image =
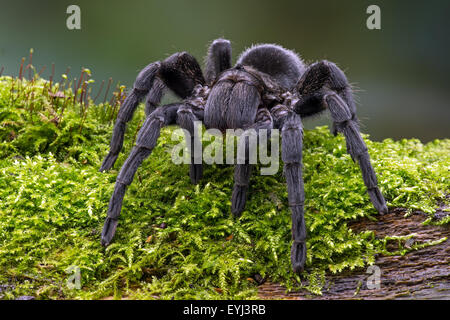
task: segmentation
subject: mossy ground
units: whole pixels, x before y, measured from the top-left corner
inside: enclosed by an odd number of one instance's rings
[[[74,99],[71,88],[65,90],[36,77],[33,81],[1,77],[0,84],[0,297],[8,300],[27,294],[42,299],[96,299],[110,296],[137,299],[227,299],[256,298],[258,286],[252,277],[257,274],[282,283],[293,290],[306,286],[311,292],[319,294],[325,273],[366,266],[373,263],[375,254],[401,254],[432,243],[419,243],[408,249],[403,245],[408,236],[400,237],[398,251],[387,252],[386,243],[390,239],[379,239],[372,232],[354,233],[346,224],[362,216],[376,219],[377,213],[370,202],[364,186],[359,168],[346,152],[345,142],[342,136],[333,137],[325,126],[304,133],[305,218],[308,231],[308,253],[306,270],[301,278],[290,271],[291,226],[286,187],[281,170],[274,176],[252,175],[250,196],[241,219],[234,220],[230,214],[233,167],[225,165],[205,166],[203,181],[197,186],[191,185],[187,165],[174,165],[171,160],[170,149],[179,142],[170,140],[173,128],[164,128],[156,148],[140,169],[127,191],[116,236],[112,244],[106,249],[100,245],[100,234],[118,169],[103,173],[98,172],[102,159],[107,154],[115,110],[107,103],[84,105]],[[424,145],[418,140],[372,142],[365,136],[380,187],[390,207],[405,207],[410,211],[419,210],[430,214],[429,223],[448,223],[449,218],[436,222],[432,217],[438,202],[444,202],[450,188],[450,140],[437,140]],[[120,168],[132,146],[144,114],[141,107],[127,129],[124,148],[114,168]],[[81,275],[81,289],[70,289],[66,283],[72,274],[71,267],[78,267]],[[59,91],[64,92],[64,97],[54,96]]]

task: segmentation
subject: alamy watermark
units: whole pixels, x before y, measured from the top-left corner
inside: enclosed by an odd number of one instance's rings
[[[380,30],[381,28],[381,10],[379,6],[377,5],[371,5],[367,7],[366,12],[368,14],[370,14],[366,21],[366,25],[369,30]]]
[[[264,129],[257,130],[253,129],[244,130],[240,129],[227,129],[224,133],[217,129],[208,129],[203,133],[201,120],[194,123],[193,137],[186,129],[177,129],[172,132],[172,141],[181,141],[171,151],[173,163],[178,164],[199,164],[203,163],[210,164],[262,164],[261,169],[261,175],[273,175],[277,173],[279,168],[279,130],[275,129],[268,130]],[[203,150],[202,144],[203,141],[210,142]],[[225,147],[225,157],[224,154],[224,145]]]
[[[70,15],[66,18],[66,25],[69,30],[81,30],[81,8],[77,5],[69,5],[66,10],[66,13]],[[366,10],[366,12],[369,16],[366,21],[366,25],[369,30],[381,30],[381,8],[377,5],[369,5]]]
[[[77,289],[77,290],[81,289],[81,272],[79,267],[77,266],[70,266],[65,270],[68,275],[69,273],[69,277],[67,278],[66,285],[69,289]]]
[[[379,289],[381,288],[381,268],[376,265],[372,265],[367,268],[366,273],[371,275],[367,278],[366,286],[367,285],[368,290]]]
[[[81,10],[79,6],[77,5],[69,5],[66,10],[66,13],[70,15],[66,18],[66,25],[69,30],[80,30],[81,28]]]

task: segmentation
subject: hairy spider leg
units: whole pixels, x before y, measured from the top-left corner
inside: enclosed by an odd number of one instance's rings
[[[333,133],[342,132],[346,139],[347,151],[351,156],[353,160],[358,162],[362,172],[362,176],[372,203],[379,213],[383,214],[388,212],[385,200],[379,189],[376,174],[371,164],[367,147],[360,134],[355,105],[350,86],[343,71],[338,68],[335,64],[327,61],[321,61],[310,66],[299,82],[299,91],[301,98],[294,107],[294,110],[301,115],[306,116],[328,109],[333,120]]]
[[[182,104],[170,104],[158,108],[150,115],[146,119],[142,127],[139,131],[136,143],[127,159],[124,163],[117,177],[114,191],[109,203],[106,221],[105,221],[101,236],[101,241],[102,245],[107,246],[111,241],[114,236],[122,206],[122,202],[124,197],[127,186],[130,185],[133,180],[135,173],[145,158],[149,156],[156,144],[160,134],[160,129],[164,126],[176,123],[177,112]]]
[[[132,90],[123,103],[119,111],[112,135],[110,146],[110,151],[103,161],[100,171],[109,170],[114,164],[122,148],[126,125],[131,119],[137,107],[148,93],[146,111],[148,114],[161,101],[165,86],[166,86],[176,94],[180,98],[185,99],[191,95],[196,85],[205,83],[201,69],[195,58],[186,52],[180,52],[172,55],[163,61],[152,63],[145,67],[138,75],[136,79]]]
[[[205,65],[205,77],[207,85],[212,85],[217,78],[221,72],[231,68],[231,60],[232,50],[230,41],[225,39],[220,38],[213,41],[209,47]]]
[[[291,264],[294,272],[299,273],[303,271],[306,260],[306,228],[304,218],[304,202],[305,198],[302,171],[303,128],[300,116],[283,105],[278,105],[271,110],[276,127],[281,129],[282,154],[281,154],[284,165],[283,170],[287,185],[288,195],[288,203],[291,211],[292,229],[292,237],[293,241],[291,249]]]
[[[352,118],[351,112],[342,98],[334,92],[326,94],[324,98],[327,104],[338,132],[343,133],[346,139],[347,151],[351,156],[353,160],[358,162],[362,172],[362,176],[372,203],[379,213],[384,214],[388,212],[384,197],[383,196],[379,189],[376,174],[371,164],[367,147],[359,131],[357,123]]]
[[[154,82],[152,87],[146,96],[145,111],[146,116],[150,115],[159,105],[167,87],[166,86],[162,80],[157,77],[155,77]]]
[[[300,114],[302,118],[308,117],[322,112],[326,110],[326,104],[322,102],[325,91],[332,90],[338,93],[344,100],[348,106],[352,116],[352,118],[358,125],[358,120],[356,116],[356,108],[353,97],[352,90],[343,71],[333,63],[325,60],[323,60],[318,62],[311,64],[303,74],[298,83],[297,88],[301,96],[299,100],[294,107],[295,111]],[[333,122],[332,132],[335,136],[337,134],[337,130]]]
[[[255,123],[247,127],[244,131],[240,140],[240,150],[244,149],[245,151],[244,157],[245,163],[235,165],[234,174],[234,185],[232,195],[232,201],[231,212],[236,217],[240,216],[245,207],[247,197],[247,193],[249,186],[249,182],[252,168],[252,164],[248,163],[250,157],[249,152],[252,151],[256,152],[256,148],[250,151],[250,135],[256,134],[256,141],[259,141],[259,130],[265,129],[270,135],[270,130],[273,128],[272,117],[267,108],[260,108],[257,112]]]
[[[203,168],[201,154],[202,153],[194,152],[194,150],[201,150],[202,144],[198,136],[195,132],[199,128],[196,128],[195,123],[200,120],[203,120],[203,108],[197,108],[188,104],[180,106],[177,112],[177,124],[182,128],[186,130],[190,134],[186,136],[186,140],[189,139],[189,144],[191,160],[190,167],[190,176],[192,184],[197,184],[202,177],[203,173]]]
[[[122,148],[126,127],[126,123],[131,120],[135,110],[138,105],[148,93],[150,89],[152,89],[155,77],[160,67],[159,61],[148,65],[139,73],[134,83],[133,89],[127,96],[124,102],[120,107],[114,127],[110,145],[110,150],[108,154],[105,158],[99,171],[109,170],[114,164]]]

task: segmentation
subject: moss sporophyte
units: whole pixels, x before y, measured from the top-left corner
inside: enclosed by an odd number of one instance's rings
[[[233,166],[217,164],[204,165],[204,179],[196,186],[191,185],[188,165],[176,165],[171,160],[171,151],[178,142],[171,139],[174,127],[164,128],[152,155],[139,170],[124,199],[120,225],[113,243],[105,249],[100,244],[100,233],[118,170],[102,173],[98,172],[103,157],[107,152],[112,124],[121,100],[95,104],[88,94],[74,98],[73,84],[62,89],[61,84],[36,77],[31,80],[2,76],[0,83],[0,295],[4,300],[26,295],[41,298],[101,298],[110,296],[143,299],[235,299],[256,297],[259,290],[254,275],[282,283],[289,291],[305,287],[313,293],[320,294],[325,274],[366,267],[374,263],[376,254],[386,254],[386,242],[393,239],[376,237],[372,231],[355,232],[348,227],[349,223],[362,216],[377,220],[377,213],[370,202],[359,169],[347,153],[343,136],[332,136],[326,126],[305,131],[303,157],[308,256],[303,279],[293,273],[290,266],[291,224],[285,183],[281,172],[271,175],[254,175],[251,179],[252,191],[245,210],[238,220],[230,216],[230,196],[233,185]],[[428,223],[448,224],[448,215],[437,222],[432,218],[438,203],[448,203],[450,180],[450,139],[438,140],[425,144],[416,139],[375,142],[364,136],[380,186],[390,208],[400,207],[429,214]],[[133,145],[135,136],[145,116],[141,107],[128,127],[123,151],[117,160],[116,168],[120,168]],[[398,250],[390,250],[389,254],[402,254],[419,246],[434,245],[419,241],[412,245],[404,245],[410,237],[398,236]],[[68,285],[68,279],[79,280],[79,286]],[[67,270],[79,270],[76,275]]]

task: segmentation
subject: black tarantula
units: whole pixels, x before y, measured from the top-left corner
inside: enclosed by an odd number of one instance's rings
[[[112,136],[109,153],[104,160],[100,171],[108,170],[113,166],[122,147],[125,129],[139,103],[146,97],[146,119],[138,134],[137,141],[118,174],[113,195],[110,200],[107,216],[101,235],[101,243],[106,247],[114,236],[126,188],[132,182],[135,172],[145,158],[150,155],[157,142],[161,127],[176,124],[191,134],[191,149],[194,145],[194,121],[202,121],[206,128],[214,128],[222,131],[240,128],[244,130],[279,129],[281,133],[282,147],[281,156],[284,163],[284,173],[287,183],[288,199],[292,217],[292,236],[291,261],[294,272],[302,272],[306,258],[306,230],[304,220],[304,190],[302,174],[302,140],[303,132],[301,119],[326,110],[330,112],[333,122],[333,134],[343,133],[346,139],[347,149],[353,160],[358,162],[367,191],[374,206],[380,213],[387,213],[385,200],[378,187],[376,175],[370,161],[367,147],[360,134],[352,92],[345,75],[334,63],[325,60],[306,66],[297,54],[278,45],[264,44],[253,46],[241,54],[235,66],[231,66],[231,46],[229,40],[217,39],[209,46],[204,76],[196,59],[187,52],[176,53],[164,60],[149,64],[138,74],[133,88],[120,108]],[[238,217],[244,209],[252,165],[245,162],[235,166],[231,212]],[[183,102],[158,106],[166,88],[174,92]],[[191,161],[190,176],[192,183],[196,184],[202,176],[202,164]],[[193,151],[190,159],[194,160]]]

